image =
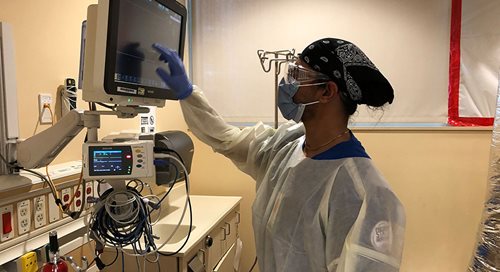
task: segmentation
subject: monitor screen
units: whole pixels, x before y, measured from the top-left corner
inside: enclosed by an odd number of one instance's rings
[[[89,175],[91,176],[126,175],[130,175],[132,171],[133,154],[130,146],[93,146],[89,148]]]
[[[186,28],[187,9],[175,0],[99,0],[98,5],[90,5],[87,14],[87,20],[82,29],[86,34],[81,47],[85,47],[83,59],[83,100],[91,102],[111,103],[121,105],[140,105],[163,106],[165,99],[176,99],[175,95],[156,73],[157,67],[166,67],[167,64],[159,60],[159,53],[151,46],[156,42],[177,52],[182,59],[183,54]]]
[[[166,85],[158,76],[155,71],[157,67],[166,65],[158,59],[158,53],[151,48],[152,43],[159,43],[178,52],[181,50],[180,45],[181,29],[183,17],[171,9],[158,2],[150,0],[121,0],[118,7],[119,11],[116,42],[116,56],[114,73],[113,77],[115,82],[132,84],[133,85],[166,89]]]

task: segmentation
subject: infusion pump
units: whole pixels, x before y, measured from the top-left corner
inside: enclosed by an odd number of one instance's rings
[[[153,149],[154,145],[153,141],[126,141],[128,142],[106,143],[108,142],[90,143],[83,143],[83,156],[82,160],[83,174],[84,179],[88,180],[111,179],[128,179],[154,177],[155,173]]]

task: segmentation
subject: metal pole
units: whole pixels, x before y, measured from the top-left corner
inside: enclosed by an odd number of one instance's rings
[[[279,82],[279,78],[281,68],[281,64],[294,60],[295,56],[295,50],[293,49],[291,50],[285,50],[271,51],[257,50],[257,54],[260,60],[261,66],[265,73],[270,72],[272,68],[272,63],[274,63],[275,71],[275,86],[274,121],[274,128],[278,129],[278,108]],[[272,60],[268,56],[268,55],[274,55]]]
[[[274,128],[277,129],[278,127],[278,96],[279,88],[278,84],[279,68],[279,63],[277,62],[275,62],[275,101],[274,106],[275,104],[274,115]],[[276,58],[278,58],[278,56],[276,53]]]

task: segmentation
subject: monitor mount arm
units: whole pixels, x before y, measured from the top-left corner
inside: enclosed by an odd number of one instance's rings
[[[132,118],[136,116],[140,113],[148,113],[150,109],[143,107],[118,106],[112,111],[79,111],[75,110],[71,111],[53,126],[23,141],[19,141],[16,145],[17,155],[17,166],[27,169],[39,168],[49,165],[54,159],[79,132],[84,128],[88,128],[87,142],[98,142],[98,135],[97,131],[100,126],[100,115],[115,115],[119,118]]]

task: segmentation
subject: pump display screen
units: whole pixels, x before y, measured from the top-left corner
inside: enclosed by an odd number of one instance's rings
[[[132,171],[133,154],[130,146],[90,146],[89,149],[89,176],[102,176],[125,175],[130,175]]]

